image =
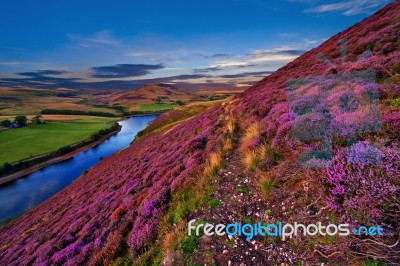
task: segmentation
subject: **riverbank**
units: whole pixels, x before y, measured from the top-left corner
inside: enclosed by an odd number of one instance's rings
[[[70,159],[80,152],[83,152],[96,146],[100,144],[112,136],[120,132],[122,127],[118,126],[117,130],[103,136],[99,139],[86,145],[76,149],[68,153],[51,159],[37,164],[33,166],[26,168],[22,170],[6,176],[0,177],[0,185],[4,184],[25,176],[44,168],[51,165]]]

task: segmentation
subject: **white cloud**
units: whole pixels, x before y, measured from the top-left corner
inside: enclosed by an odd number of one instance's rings
[[[391,0],[353,0],[349,1],[325,4],[310,8],[305,10],[305,12],[310,13],[316,13],[337,12],[342,12],[342,14],[348,16],[360,14],[369,14],[375,11],[379,8],[391,2]]]
[[[84,48],[90,48],[104,46],[118,46],[121,42],[113,37],[112,38],[111,32],[107,30],[105,30],[93,34],[93,35],[88,36],[84,36],[76,34],[69,33],[68,36],[71,42],[72,42],[79,47]]]
[[[0,61],[0,65],[5,65],[10,66],[21,65],[22,63],[23,62],[15,61]]]

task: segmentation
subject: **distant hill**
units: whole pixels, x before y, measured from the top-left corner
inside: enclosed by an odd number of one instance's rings
[[[235,92],[226,91],[222,92],[216,91],[199,91],[193,90],[191,91],[180,89],[168,84],[147,84],[139,88],[126,91],[109,94],[93,96],[92,104],[104,104],[111,106],[117,105],[125,107],[129,111],[133,111],[140,110],[147,107],[160,108],[170,109],[170,108],[196,101],[216,100],[226,98],[227,96],[234,95]]]
[[[93,98],[93,104],[106,104],[110,106],[117,105],[127,107],[128,111],[132,111],[140,109],[139,104],[164,104],[173,106],[195,100],[197,97],[193,94],[170,85],[164,84],[148,84],[136,89],[122,92],[114,93],[110,95],[99,95]]]
[[[139,88],[130,90],[113,90],[103,91],[89,90],[57,89],[51,90],[47,89],[25,88],[8,88],[4,87],[0,88],[0,121],[2,115],[19,114],[34,114],[46,109],[56,109],[93,112],[108,112],[116,115],[121,114],[122,110],[126,112],[135,111],[161,111],[171,109],[192,102],[215,100],[223,99],[241,92],[240,90],[206,90],[208,89],[197,90],[194,85],[192,91],[177,88],[171,85],[165,84],[148,84]]]
[[[129,147],[103,160],[67,187],[34,209],[0,228],[0,264],[5,265],[247,265],[334,265],[395,265],[399,263],[400,187],[399,133],[400,129],[400,2],[396,1],[361,22],[334,36],[318,47],[306,53],[227,102],[187,119],[177,112],[182,122],[173,124],[171,114],[161,115],[155,123],[167,125],[162,131],[147,132]],[[376,74],[376,83],[364,76],[369,83],[355,87],[355,93],[373,98],[371,105],[377,105],[381,120],[371,132],[360,132],[356,137],[359,142],[348,149],[344,137],[332,138],[332,163],[330,168],[301,168],[297,160],[304,152],[324,146],[319,141],[294,139],[292,117],[296,114],[306,114],[309,124],[324,119],[314,113],[314,106],[300,103],[295,98],[289,106],[288,95],[296,87],[306,94],[304,102],[317,99],[352,103],[347,107],[356,115],[366,114],[362,100],[353,102],[345,92],[349,88],[331,80],[341,73],[341,77],[369,69]],[[325,235],[307,236],[299,235],[283,241],[278,237],[256,237],[248,242],[244,236],[229,238],[225,236],[188,236],[187,222],[192,219],[215,223],[247,222],[282,223],[349,223],[353,226],[382,225],[385,233],[383,237],[335,236]],[[312,81],[327,87],[333,94],[325,99],[318,99]],[[169,88],[157,88],[174,100],[188,95]],[[348,114],[337,120],[339,126],[358,124],[358,120]],[[346,59],[343,63],[338,41],[348,39]],[[329,106],[333,113],[341,111],[328,103],[318,110],[325,112]],[[136,93],[118,95],[117,99],[141,96]],[[305,137],[313,131],[304,126]],[[375,155],[380,159],[372,162],[370,155]],[[347,83],[354,85],[357,75]]]

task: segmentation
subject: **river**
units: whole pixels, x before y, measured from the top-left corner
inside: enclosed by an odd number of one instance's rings
[[[36,206],[67,186],[78,177],[86,170],[99,162],[100,158],[104,158],[130,145],[136,134],[147,126],[151,121],[155,119],[156,115],[137,116],[118,122],[122,127],[122,130],[97,146],[77,154],[71,159],[55,164],[51,165],[26,176],[0,186],[0,224],[1,224],[12,218],[16,217]]]

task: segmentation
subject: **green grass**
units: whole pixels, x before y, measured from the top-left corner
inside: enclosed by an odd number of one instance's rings
[[[64,146],[78,142],[89,138],[94,133],[102,129],[108,128],[112,125],[104,123],[110,120],[110,118],[92,118],[66,121],[48,122],[46,124],[36,125],[30,125],[26,127],[15,129],[11,129],[0,132],[0,166],[6,162],[12,163],[13,162],[42,154],[54,151]]]
[[[155,103],[157,104],[139,104],[138,106],[138,110],[141,111],[160,111],[172,109],[177,106],[178,106],[177,104],[159,103],[160,104]]]
[[[263,180],[259,182],[260,186],[261,186],[261,190],[264,195],[265,196],[269,196],[272,190],[275,186],[275,184],[274,180],[270,179],[266,180]]]
[[[247,195],[251,192],[250,191],[247,185],[245,184],[240,184],[236,187],[236,191],[239,193],[243,193],[243,195]]]
[[[397,97],[397,98],[390,100],[389,103],[390,106],[400,107],[400,97]]]
[[[207,206],[211,208],[217,208],[220,204],[219,200],[217,199],[213,199],[207,202]]]

